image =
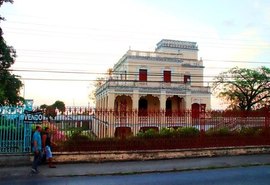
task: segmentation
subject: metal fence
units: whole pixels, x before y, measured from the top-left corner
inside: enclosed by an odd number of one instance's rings
[[[24,122],[24,114],[25,106],[3,106],[1,107],[0,108],[0,153],[14,153],[29,152],[30,150],[30,138],[31,132],[30,125],[26,125]]]
[[[19,153],[30,152],[31,150],[31,136],[32,130],[31,123],[26,121],[24,121],[25,115],[25,111],[32,111],[33,101],[34,100],[25,100],[25,101],[24,105],[19,106],[19,105],[14,106],[10,105],[0,106],[0,154],[3,153]]]
[[[269,110],[254,111],[250,112],[232,111],[217,111],[197,112],[187,111],[171,112],[162,110],[158,111],[139,111],[135,110],[127,111],[97,110],[86,108],[71,107],[67,108],[65,112],[57,112],[56,117],[47,117],[44,110],[42,128],[48,127],[50,128],[55,151],[90,151],[109,150],[135,150],[183,148],[208,147],[250,145],[266,145],[270,144],[270,133],[269,129],[270,121],[270,114]],[[24,114],[25,106],[19,107],[0,107],[0,153],[9,153],[30,152],[31,148],[31,133],[34,131],[35,123],[24,122]]]
[[[63,113],[59,114],[49,122],[44,120],[43,127],[50,127],[52,132],[52,137],[55,144],[55,150],[60,151],[103,150],[136,149],[155,149],[178,148],[188,148],[201,147],[222,146],[259,145],[270,144],[269,133],[270,116],[269,111],[265,110],[249,112],[231,111],[216,111],[200,112],[195,114],[191,111],[172,112],[160,111],[150,111],[142,113],[135,110],[131,111],[120,112],[109,110],[90,110],[86,108],[72,108]],[[154,143],[145,145],[147,139],[138,137],[149,130],[161,134],[168,129],[174,133],[181,132],[181,128],[191,128],[200,134],[192,138],[185,138],[176,136],[160,137],[155,137],[157,146]],[[219,138],[214,138],[215,135]]]
[[[118,136],[116,130],[119,130],[119,128],[130,128],[133,135],[137,134],[142,130],[149,128],[154,128],[159,131],[163,128],[171,128],[192,127],[196,128],[201,131],[216,130],[223,128],[229,129],[229,131],[233,131],[238,130],[244,128],[261,128],[265,127],[269,125],[269,111],[265,111],[265,110],[249,112],[235,111],[217,111],[197,112],[187,111],[167,112],[163,110],[159,111],[149,111],[145,112],[131,111],[120,112],[107,110],[96,110],[94,116],[92,130],[99,138],[109,137],[113,137]],[[98,121],[95,120],[102,120],[102,122]]]

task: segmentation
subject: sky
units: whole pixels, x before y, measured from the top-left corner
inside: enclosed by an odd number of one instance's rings
[[[112,68],[115,63],[130,49],[146,51],[154,51],[157,43],[162,39],[171,39],[197,42],[199,49],[199,56],[204,62],[205,69],[204,73],[206,85],[210,84],[214,76],[235,66],[253,68],[264,66],[270,67],[270,0],[264,0],[158,0],[57,0],[15,0],[13,4],[5,3],[0,9],[0,14],[6,18],[1,24],[7,44],[13,46],[17,52],[16,62],[12,67],[13,73],[19,75],[25,85],[20,94],[27,99],[33,99],[35,105],[45,104],[49,105],[58,100],[62,101],[69,106],[95,106],[89,98],[89,94],[93,91],[95,78],[104,76],[108,68]],[[220,108],[222,103],[213,97],[212,102],[212,108]]]

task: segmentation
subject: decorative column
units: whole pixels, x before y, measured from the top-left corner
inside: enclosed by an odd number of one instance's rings
[[[184,99],[185,99],[185,109],[187,110],[191,110],[191,105],[192,103],[191,98],[191,94],[189,93],[187,93]]]
[[[107,109],[112,110],[114,109],[115,95],[113,92],[108,92],[107,98],[108,102]]]
[[[161,91],[160,100],[160,110],[161,120],[161,124],[165,124],[166,122],[165,114],[166,108],[166,93],[165,91]]]
[[[139,129],[139,125],[138,123],[139,119],[138,117],[139,105],[138,107],[139,103],[139,91],[137,90],[133,90],[132,101],[132,115],[134,118],[133,117],[132,131],[134,135],[136,135]]]
[[[115,95],[113,91],[109,91],[107,95],[107,101],[108,103],[107,108],[109,111],[108,110],[106,117],[107,115],[107,122],[108,124],[106,126],[107,130],[106,128],[107,133],[106,134],[110,137],[112,137],[113,136],[115,132],[115,128],[116,126],[114,120],[115,120],[114,117],[113,111],[114,111]]]
[[[160,100],[160,110],[165,110],[166,108],[166,92],[165,91],[161,91]]]
[[[134,90],[133,92],[132,99],[132,109],[134,110],[138,110],[139,98],[139,91],[138,90]]]

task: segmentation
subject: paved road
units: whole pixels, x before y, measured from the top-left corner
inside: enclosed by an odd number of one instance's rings
[[[87,176],[111,175],[128,174],[140,173],[159,172],[170,172],[192,170],[197,169],[220,168],[229,167],[233,167],[265,165],[270,164],[270,154],[264,154],[262,155],[255,155],[233,156],[198,158],[175,159],[167,160],[141,161],[114,162],[98,163],[90,163],[58,164],[56,168],[52,169],[48,169],[47,165],[43,166],[40,166],[40,174],[37,176],[44,177],[54,177]],[[20,178],[28,176],[32,166],[28,166],[4,167],[0,168],[0,181],[7,178]]]
[[[33,176],[25,178],[17,178],[7,179],[0,181],[0,185],[46,185],[50,184],[57,185],[120,185],[180,185],[237,185],[270,185],[270,166],[254,166],[252,167],[226,168],[227,169],[200,170],[180,172],[160,173],[152,173],[129,175],[116,175],[112,176],[108,175],[100,176],[92,176],[70,177],[55,177]]]

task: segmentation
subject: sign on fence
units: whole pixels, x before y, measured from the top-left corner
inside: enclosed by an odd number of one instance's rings
[[[25,122],[34,123],[42,122],[43,120],[43,115],[42,111],[24,111],[24,120]]]

